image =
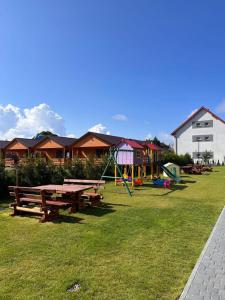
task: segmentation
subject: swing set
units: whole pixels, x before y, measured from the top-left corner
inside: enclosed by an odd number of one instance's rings
[[[103,178],[114,179],[116,184],[117,179],[118,180],[122,180],[126,188],[127,192],[130,197],[132,197],[132,194],[129,187],[127,183],[127,181],[124,177],[118,164],[117,161],[119,149],[117,147],[113,148],[110,148],[109,151],[109,156],[107,164],[104,170],[100,180],[105,179]],[[112,162],[113,163],[114,163],[115,172],[115,176],[110,176],[106,175],[106,173]]]
[[[138,186],[142,185],[142,168],[140,165],[136,165],[132,162],[134,162],[133,157],[134,159],[135,154],[137,154],[135,150],[127,149],[123,149],[116,147],[112,148],[110,148],[108,161],[106,166],[101,177],[101,180],[105,178],[112,179],[114,179],[115,185],[116,186],[121,183],[125,186],[129,196],[132,196],[132,193],[130,189],[130,184],[132,186],[131,187]],[[111,164],[112,162],[114,165],[114,176],[110,176],[106,175],[108,169]],[[135,175],[136,167],[138,167],[137,171],[138,179],[135,179]]]

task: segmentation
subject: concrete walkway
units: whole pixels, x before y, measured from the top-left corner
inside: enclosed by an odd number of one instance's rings
[[[180,300],[225,300],[225,207],[224,207],[211,234],[193,271],[181,295]]]

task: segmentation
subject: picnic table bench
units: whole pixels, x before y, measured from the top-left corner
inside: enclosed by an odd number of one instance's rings
[[[9,186],[10,195],[15,197],[15,202],[10,205],[13,209],[13,216],[20,214],[24,212],[36,214],[41,215],[41,222],[49,221],[59,216],[59,209],[64,208],[70,207],[70,212],[73,213],[82,208],[83,208],[83,201],[81,198],[83,191],[92,188],[92,186],[84,185],[73,185],[69,186],[59,185],[42,185],[44,186],[29,187]],[[56,196],[60,194],[60,198]]]
[[[25,213],[37,214],[41,216],[40,222],[51,221],[59,216],[59,209],[67,207],[69,203],[65,201],[56,201],[52,198],[54,191],[50,190],[37,189],[28,187],[9,186],[10,196],[15,197],[15,202],[11,203],[13,210],[12,216],[19,215]]]
[[[81,199],[82,198],[89,201],[92,207],[93,206],[99,206],[101,198],[102,200],[103,198],[102,194],[98,193],[97,192],[99,188],[103,188],[105,184],[105,181],[103,180],[93,180],[75,179],[64,179],[64,185],[71,185],[84,184],[92,185],[92,187],[94,190],[94,192],[85,192],[81,195]]]

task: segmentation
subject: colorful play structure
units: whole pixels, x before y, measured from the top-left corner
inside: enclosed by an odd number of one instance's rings
[[[151,179],[159,177],[160,173],[160,157],[161,149],[155,145],[147,142],[140,142],[132,140],[124,139],[117,146],[117,152],[116,159],[117,163],[120,167],[124,178],[130,183],[132,187],[143,184],[143,178],[146,178],[149,174]],[[116,185],[124,180],[120,180],[122,179],[117,180],[115,179],[115,185]],[[115,178],[117,177],[117,168],[115,168]]]
[[[150,177],[150,179],[159,179],[161,166],[160,160],[161,148],[151,143],[127,139],[122,139],[118,145],[110,150],[110,157],[107,165],[102,175],[101,179],[107,178],[114,179],[115,185],[124,184],[129,194],[131,195],[130,187],[131,188],[142,185],[144,178]],[[107,176],[106,172],[111,162],[115,163],[114,164],[114,176]],[[163,183],[160,181],[153,180],[154,185],[161,185],[167,188],[170,187],[170,181],[168,180]]]
[[[135,140],[126,139],[122,139],[116,146],[111,148],[108,163],[100,179],[108,178],[113,179],[115,183],[115,186],[121,184],[125,186],[130,196],[132,195],[130,188],[137,186],[143,185],[143,179],[149,177],[152,181],[154,185],[159,186],[166,188],[170,188],[171,180],[177,183],[181,181],[179,177],[172,173],[167,167],[162,165],[160,159],[162,150],[157,146],[151,143],[146,142],[142,142]],[[114,176],[107,176],[106,173],[108,168],[113,161],[114,167]],[[165,172],[169,179],[160,179],[160,172],[161,170]]]

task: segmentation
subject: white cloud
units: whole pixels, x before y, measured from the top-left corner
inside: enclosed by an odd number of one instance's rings
[[[129,118],[125,115],[123,114],[117,114],[112,117],[114,120],[121,121],[127,121],[128,119]]]
[[[38,105],[31,108],[27,108],[23,110],[11,104],[4,106],[0,105],[0,139],[12,139],[16,137],[23,137],[30,138],[37,134],[38,132],[43,131],[50,131],[57,134],[61,135],[65,135],[66,130],[65,129],[64,121],[62,117],[51,109],[49,105],[45,103]]]
[[[72,133],[65,135],[70,138],[76,138],[76,136]]]
[[[216,112],[219,113],[225,113],[225,99],[224,97],[216,108]]]
[[[193,110],[188,116],[188,118],[189,118],[199,110],[197,109]]]
[[[158,139],[162,142],[168,145],[172,145],[174,141],[173,138],[169,133],[165,132],[160,132],[157,136]]]
[[[149,140],[153,139],[153,137],[151,133],[149,133],[146,137],[146,138],[144,139]]]
[[[110,133],[105,126],[100,123],[98,124],[97,124],[90,128],[88,131],[93,132],[107,134],[109,135]]]

